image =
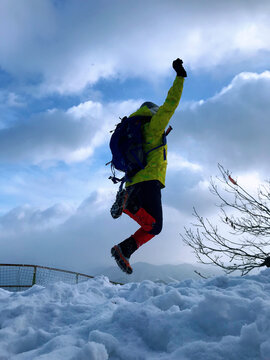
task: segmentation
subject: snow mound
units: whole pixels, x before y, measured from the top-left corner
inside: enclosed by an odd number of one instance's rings
[[[107,278],[102,276],[77,285],[58,283],[46,287],[36,286],[24,292],[13,293],[0,289],[0,360],[107,360],[146,360],[150,359],[169,360],[257,360],[270,360],[270,268],[257,275],[242,277],[221,276],[205,280],[188,280],[166,284],[158,284],[148,280],[138,283],[130,283],[122,286],[111,284]]]

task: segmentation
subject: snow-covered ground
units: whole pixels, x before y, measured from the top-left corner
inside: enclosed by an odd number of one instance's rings
[[[129,283],[123,286],[111,284],[106,277],[99,277],[77,285],[58,283],[46,287],[36,286],[24,292],[13,293],[0,289],[0,360],[8,360],[103,360],[107,359],[140,360],[158,359],[163,360],[270,360],[270,268],[257,275],[242,277],[220,276],[206,280],[188,280],[167,284],[158,284],[147,280],[140,283]]]

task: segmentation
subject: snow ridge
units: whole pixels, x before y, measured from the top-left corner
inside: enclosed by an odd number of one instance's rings
[[[104,275],[76,285],[59,282],[46,287],[35,286],[25,292],[13,293],[0,289],[0,360],[107,360],[147,360],[151,359],[168,360],[257,360],[270,360],[270,268],[257,275],[242,277],[219,276],[206,280],[188,280],[166,284],[157,283],[147,280],[140,283],[131,283],[123,285],[112,285]]]

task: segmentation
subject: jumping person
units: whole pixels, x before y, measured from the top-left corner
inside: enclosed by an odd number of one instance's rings
[[[144,102],[139,109],[128,117],[139,116],[150,116],[151,120],[143,125],[142,131],[143,135],[143,147],[146,153],[148,152],[146,166],[135,174],[130,180],[126,182],[127,200],[124,206],[123,212],[128,215],[140,225],[140,228],[132,235],[111,249],[111,253],[120,268],[126,273],[131,274],[132,270],[129,261],[130,256],[141,246],[150,240],[161,232],[163,220],[162,213],[161,189],[165,187],[165,180],[167,164],[167,150],[165,130],[179,103],[183,89],[184,79],[187,75],[182,62],[178,57],[172,64],[173,68],[176,72],[176,77],[172,86],[163,105],[159,106],[151,102]]]

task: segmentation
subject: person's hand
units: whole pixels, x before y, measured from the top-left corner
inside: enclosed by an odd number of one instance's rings
[[[187,77],[187,75],[186,71],[183,66],[183,61],[181,59],[177,58],[178,59],[174,60],[172,65],[177,74],[177,76],[186,77]]]

